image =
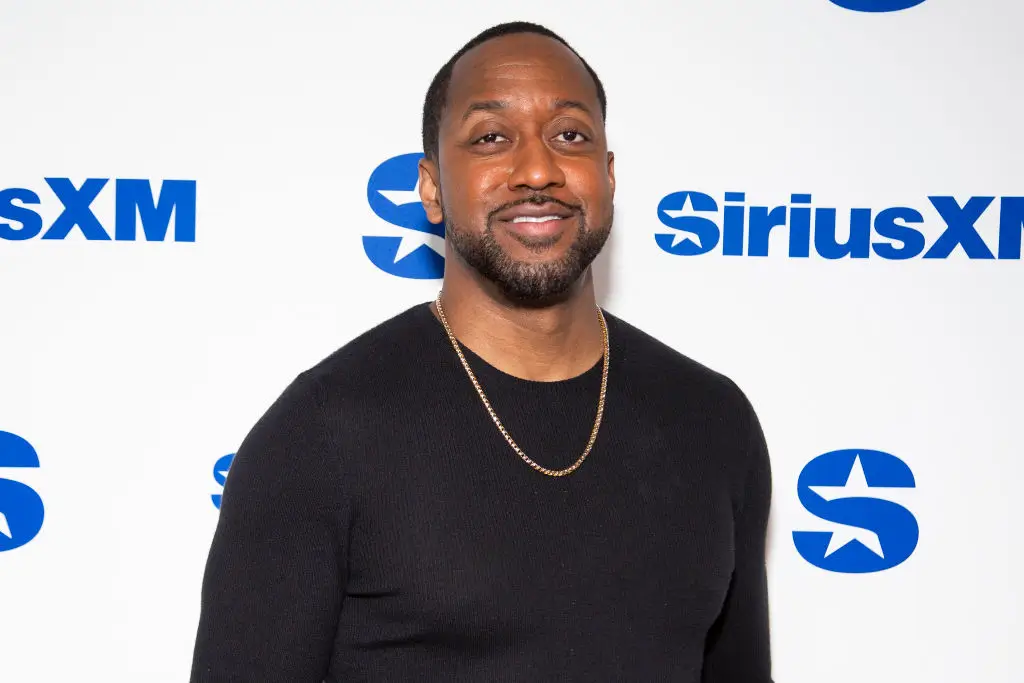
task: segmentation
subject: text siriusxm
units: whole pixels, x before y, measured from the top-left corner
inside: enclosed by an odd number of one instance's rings
[[[973,196],[963,202],[952,196],[928,196],[932,209],[927,214],[906,205],[882,209],[854,208],[850,210],[845,229],[840,231],[839,212],[836,208],[813,207],[811,194],[791,194],[789,206],[747,206],[745,192],[725,192],[722,206],[709,194],[684,190],[667,195],[658,203],[658,219],[673,231],[656,233],[655,238],[659,248],[673,255],[691,256],[709,253],[721,244],[721,254],[729,256],[767,257],[770,251],[769,236],[780,230],[788,231],[788,257],[807,258],[813,252],[826,259],[878,257],[893,260],[904,260],[921,256],[926,259],[946,259],[959,247],[969,259],[1020,260],[1024,227],[1024,197]],[[998,211],[998,243],[994,252],[976,229],[976,223],[985,213]],[[941,223],[941,232],[930,244],[925,232],[914,227],[928,225],[927,234],[936,233]]]
[[[63,207],[61,212],[45,231],[42,213],[30,207],[41,205],[41,196],[31,189],[18,187],[0,190],[0,239],[13,241],[28,240],[38,237],[44,240],[64,240],[77,231],[85,240],[96,241],[117,241],[137,241],[139,223],[145,241],[160,242],[166,241],[173,218],[173,240],[177,242],[194,242],[196,235],[196,180],[163,180],[159,190],[154,192],[151,181],[143,179],[116,179],[114,183],[114,223],[112,232],[102,224],[92,210],[92,203],[109,182],[107,178],[89,178],[77,188],[69,178],[51,178],[43,179]]]

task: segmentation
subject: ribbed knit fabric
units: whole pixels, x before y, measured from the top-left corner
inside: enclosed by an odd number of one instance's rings
[[[192,683],[340,683],[373,681],[769,683],[770,662],[764,551],[771,485],[768,457],[760,426],[748,401],[732,382],[681,355],[616,317],[607,314],[611,346],[606,412],[594,449],[579,471],[556,479],[531,470],[508,446],[484,409],[437,318],[422,303],[369,331],[295,379],[246,437],[232,465],[204,578],[201,613],[191,678]],[[593,428],[602,364],[571,380],[550,383],[521,380],[501,372],[467,349],[467,357],[503,423],[528,455],[546,467],[565,468],[579,457]]]

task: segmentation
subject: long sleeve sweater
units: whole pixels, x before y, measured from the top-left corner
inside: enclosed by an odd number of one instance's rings
[[[293,380],[246,436],[231,466],[203,582],[191,683],[343,683],[373,681],[770,683],[765,539],[771,484],[767,449],[754,409],[735,384],[608,313],[610,365],[604,418],[593,450],[580,468],[566,477],[549,477],[532,469],[511,449],[485,409],[437,318],[421,303],[363,334]],[[547,468],[565,468],[581,455],[594,424],[603,364],[566,381],[531,382],[507,374],[462,347],[497,415],[526,454]]]

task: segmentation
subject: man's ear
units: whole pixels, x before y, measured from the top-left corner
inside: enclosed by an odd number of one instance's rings
[[[440,187],[439,170],[437,164],[424,156],[418,163],[419,180],[418,185],[420,197],[428,219],[432,224],[440,224],[444,220]]]
[[[614,197],[615,187],[614,159],[614,152],[609,151],[607,156],[608,172],[612,194]]]

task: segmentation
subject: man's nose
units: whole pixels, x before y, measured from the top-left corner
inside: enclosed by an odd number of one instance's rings
[[[528,189],[535,190],[541,190],[554,186],[563,186],[565,182],[565,175],[558,161],[557,154],[539,137],[522,138],[513,156],[513,167],[509,177],[509,189],[514,190]]]

